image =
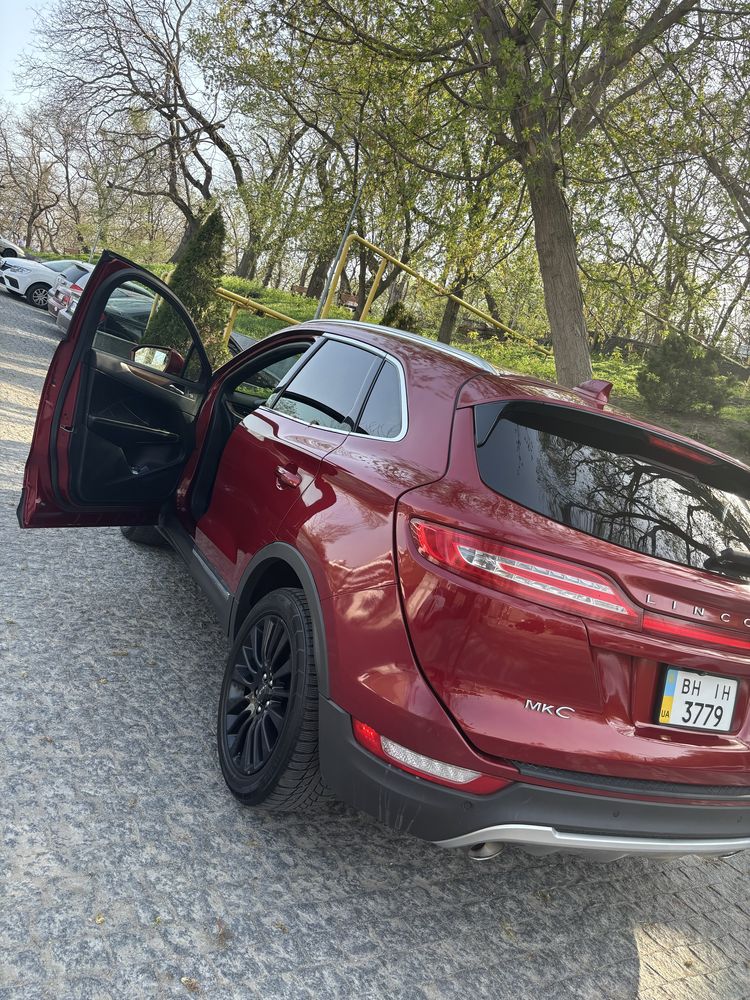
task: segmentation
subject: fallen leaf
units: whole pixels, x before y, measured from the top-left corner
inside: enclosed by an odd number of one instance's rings
[[[273,927],[278,930],[284,933],[289,933],[288,928],[283,922],[279,920],[274,922]]]
[[[184,985],[187,990],[191,992],[196,993],[200,992],[200,986],[199,982],[195,979],[190,977],[181,977],[180,982]]]
[[[95,915],[94,922],[98,925],[102,925],[105,921],[104,913],[100,912]]]

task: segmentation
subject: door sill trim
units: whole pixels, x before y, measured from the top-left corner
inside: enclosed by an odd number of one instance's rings
[[[233,594],[196,546],[194,540],[172,513],[160,517],[159,528],[185,563],[191,575],[212,604],[224,631],[228,634],[233,602]]]

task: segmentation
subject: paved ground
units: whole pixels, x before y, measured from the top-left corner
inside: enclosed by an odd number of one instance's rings
[[[57,339],[47,316],[0,293],[0,998],[290,997],[339,998],[587,998],[659,1000],[746,1000],[750,995],[750,855],[724,861],[624,862],[603,866],[561,857],[534,859],[515,849],[484,865],[385,831],[374,822],[337,806],[313,822],[255,814],[239,808],[223,786],[214,749],[214,716],[225,644],[206,604],[173,554],[130,546],[116,529],[18,531],[14,512],[41,384]]]

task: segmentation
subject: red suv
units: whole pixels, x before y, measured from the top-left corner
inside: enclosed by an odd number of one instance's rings
[[[205,590],[232,642],[218,709],[218,746],[222,770],[232,792],[247,805],[304,810],[327,790],[401,831],[485,857],[508,841],[540,852],[565,849],[613,857],[629,854],[725,853],[750,847],[750,470],[725,456],[617,413],[606,405],[607,384],[590,383],[575,391],[494,368],[478,358],[405,333],[356,322],[315,321],[282,331],[258,343],[212,373],[195,326],[171,291],[150,274],[107,252],[90,280],[45,381],[18,514],[22,527],[120,525],[136,540],[168,539]],[[106,303],[126,281],[139,283],[154,302],[137,335],[118,328]]]

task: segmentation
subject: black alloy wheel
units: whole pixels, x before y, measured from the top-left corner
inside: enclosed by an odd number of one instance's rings
[[[304,809],[325,795],[318,767],[318,693],[314,654],[313,627],[304,591],[294,588],[283,588],[266,595],[250,610],[227,661],[220,699],[217,724],[218,751],[223,775],[231,791],[244,804],[279,810]]]
[[[228,752],[236,769],[243,775],[255,774],[268,762],[284,728],[290,698],[293,694],[292,653],[291,637],[284,619],[277,614],[270,612],[254,621],[240,648],[233,668],[225,711],[225,726]]]

